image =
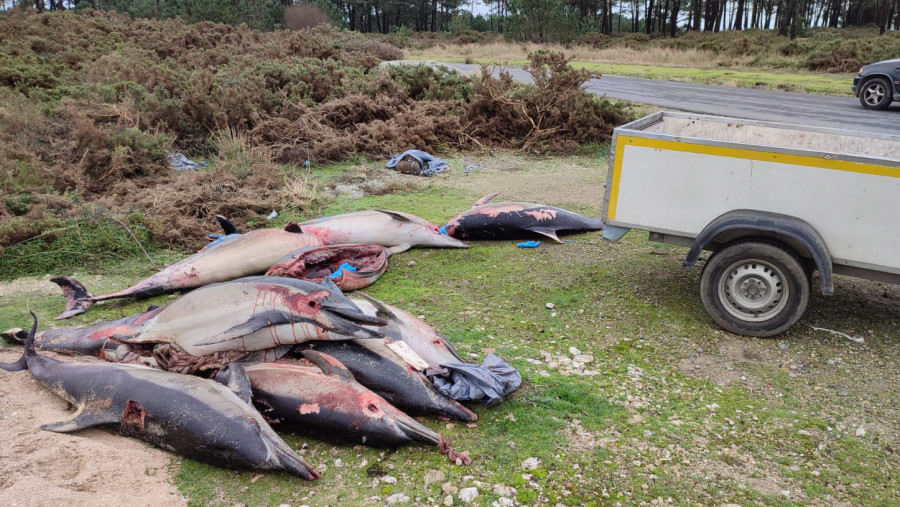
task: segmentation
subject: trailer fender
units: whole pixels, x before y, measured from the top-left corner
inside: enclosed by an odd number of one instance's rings
[[[692,267],[698,259],[701,251],[723,233],[732,230],[758,231],[789,238],[803,245],[813,259],[820,274],[820,287],[823,295],[832,295],[834,291],[833,282],[832,260],[822,237],[808,222],[793,216],[770,212],[754,210],[734,210],[718,217],[707,225],[695,239],[683,264],[684,267]]]

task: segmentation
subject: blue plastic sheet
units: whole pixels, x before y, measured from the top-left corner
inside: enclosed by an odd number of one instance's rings
[[[419,150],[408,150],[393,157],[387,162],[385,167],[389,169],[394,169],[399,162],[406,156],[410,156],[418,161],[422,165],[421,175],[428,176],[443,172],[449,168],[449,164],[444,161],[433,156],[426,152]]]
[[[203,249],[208,249],[214,246],[236,237],[240,236],[239,232],[238,234],[223,235],[219,234],[208,234],[206,238],[214,238],[214,240],[207,244]]]

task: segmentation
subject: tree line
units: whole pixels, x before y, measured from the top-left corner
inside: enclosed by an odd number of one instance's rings
[[[512,39],[542,42],[571,40],[590,33],[610,34],[624,32],[675,35],[688,31],[713,32],[750,29],[769,29],[793,38],[810,27],[840,28],[877,25],[881,33],[900,28],[900,0],[485,0],[486,13],[464,0],[0,0],[0,8],[27,6],[42,11],[86,8],[126,12],[136,17],[168,18],[177,16],[189,22],[205,20],[232,24],[245,23],[254,28],[266,30],[313,24],[326,20],[351,30],[374,33],[467,31],[495,32]]]

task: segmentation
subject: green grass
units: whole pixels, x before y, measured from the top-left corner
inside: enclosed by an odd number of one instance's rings
[[[747,88],[758,88],[841,96],[851,96],[852,75],[819,74],[762,70],[710,69],[624,64],[615,64],[574,61],[569,64],[577,68],[605,74],[716,85],[733,86]],[[483,58],[476,58],[473,63],[484,64],[499,64],[520,67],[527,63],[527,60],[511,60],[498,62]],[[446,58],[441,60],[456,63],[464,63],[467,58]]]
[[[480,419],[471,425],[426,418],[420,419],[474,459],[470,467],[452,465],[433,448],[412,445],[393,450],[341,445],[285,434],[286,440],[323,474],[312,484],[282,474],[227,470],[183,459],[174,464],[174,481],[193,505],[382,505],[391,494],[403,493],[412,505],[438,505],[447,495],[440,486],[478,487],[480,506],[499,499],[495,484],[516,488],[515,499],[524,504],[579,505],[638,504],[671,497],[676,504],[799,505],[813,503],[895,504],[898,500],[895,408],[898,392],[888,382],[872,395],[881,378],[895,379],[900,338],[895,315],[884,311],[881,292],[897,299],[897,292],[865,282],[838,281],[838,295],[827,299],[814,295],[810,312],[790,334],[772,341],[737,337],[720,331],[704,313],[696,295],[698,271],[680,268],[685,249],[648,242],[645,235],[634,231],[615,244],[602,242],[598,232],[572,236],[562,245],[544,243],[537,249],[517,249],[513,241],[472,243],[472,249],[417,249],[392,257],[386,274],[365,293],[424,317],[454,343],[462,355],[477,363],[491,350],[521,371],[525,384],[496,408],[473,407]],[[480,178],[479,173],[423,181],[419,191],[332,201],[323,214],[377,207],[411,212],[438,223],[467,208],[480,195],[453,186],[454,178]],[[36,308],[44,327],[62,307],[62,298],[24,289],[5,296],[0,309],[0,328],[25,326],[27,309]],[[97,291],[119,288],[153,272],[146,261],[136,258],[101,271],[82,273]],[[88,323],[140,312],[153,300],[105,302],[70,323]],[[869,331],[865,346],[812,332],[806,323],[852,332]],[[541,170],[561,161],[520,159],[522,168],[508,178],[533,178],[539,187]],[[571,346],[592,357],[587,374],[561,366]],[[884,429],[856,438],[855,427],[867,421]],[[346,165],[319,173],[325,180],[339,177],[352,166]],[[441,471],[443,480],[425,485],[425,476]],[[522,469],[524,460],[539,458],[536,469]],[[826,364],[834,358],[844,358],[841,369]],[[585,205],[583,213],[597,215],[601,210]],[[395,485],[380,481],[384,475],[397,478]],[[836,394],[835,385],[847,388],[847,396]],[[40,278],[13,282],[36,285]],[[592,167],[603,173],[602,161]]]

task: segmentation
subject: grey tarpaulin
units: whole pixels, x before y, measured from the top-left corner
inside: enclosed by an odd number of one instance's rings
[[[446,363],[439,366],[448,369],[449,373],[433,377],[434,384],[441,393],[457,401],[480,401],[487,406],[492,406],[502,401],[503,397],[514,391],[521,385],[522,379],[520,374],[511,366],[494,354],[488,354],[481,366],[462,363]]]
[[[187,158],[184,154],[179,152],[174,154],[170,153],[168,155],[171,166],[176,170],[192,170],[206,167],[209,162],[207,161],[196,162]]]
[[[385,167],[393,170],[403,157],[408,155],[416,159],[422,166],[421,174],[427,176],[442,172],[449,168],[449,164],[444,161],[433,156],[426,152],[419,150],[408,150],[393,157],[387,162]]]

